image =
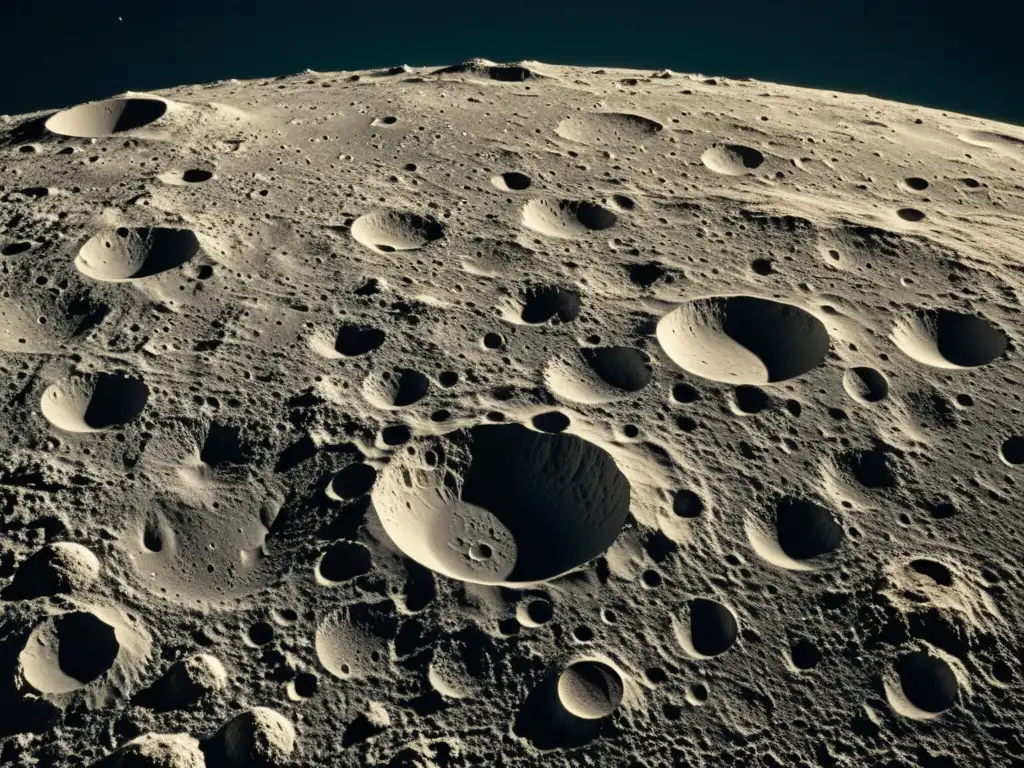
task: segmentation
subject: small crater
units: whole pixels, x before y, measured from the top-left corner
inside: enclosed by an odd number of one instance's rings
[[[911,705],[927,715],[934,715],[946,711],[956,704],[959,693],[959,687],[955,673],[944,660],[925,651],[917,651],[902,656],[895,662],[895,669],[902,694]]]
[[[733,144],[715,145],[705,151],[701,156],[702,163],[711,170],[717,173],[725,175],[743,175],[761,166],[764,161],[764,156],[760,151],[746,146]]]
[[[923,191],[929,187],[929,183],[926,179],[918,177],[909,177],[904,180],[905,186],[911,190],[916,191]]]
[[[319,583],[336,584],[347,581],[369,572],[372,568],[371,555],[369,550],[361,544],[347,541],[337,541],[322,556],[318,565],[317,575]]]
[[[692,403],[698,400],[700,396],[699,392],[696,388],[689,384],[680,382],[674,385],[672,391],[672,398],[676,403],[687,404]]]
[[[88,375],[76,374],[50,385],[43,394],[40,406],[43,416],[54,426],[65,431],[80,433],[96,432],[122,426],[136,419],[144,409],[149,397],[149,388],[139,379],[119,374],[100,373]]]
[[[809,560],[832,552],[839,548],[844,538],[844,532],[829,510],[802,499],[788,497],[783,499],[776,505],[775,512],[776,533],[780,548],[789,557],[798,561]]]
[[[767,409],[771,403],[769,396],[760,388],[750,385],[741,385],[733,390],[733,395],[735,408],[739,413],[751,415],[759,413]]]
[[[387,334],[382,330],[364,325],[346,324],[339,329],[334,346],[337,353],[349,357],[364,355],[377,349],[384,343]]]
[[[942,586],[949,587],[953,585],[953,577],[951,572],[948,567],[941,563],[933,560],[921,558],[910,561],[909,566],[912,570],[929,578],[933,581]]]
[[[560,411],[551,411],[544,413],[538,414],[532,417],[531,422],[535,429],[545,433],[556,434],[563,432],[570,426],[570,418]]]
[[[642,288],[649,288],[656,282],[667,274],[666,270],[658,264],[654,262],[649,262],[644,264],[638,264],[628,265],[627,269],[630,281],[635,285]]]
[[[364,380],[362,390],[367,401],[378,407],[386,409],[396,409],[411,406],[423,399],[428,394],[430,382],[426,375],[413,369],[402,368],[394,371],[387,371],[377,374],[372,374]]]
[[[0,255],[7,256],[13,256],[21,254],[31,249],[33,243],[25,241],[15,242],[4,246],[0,251]]]
[[[442,225],[432,217],[408,212],[392,211],[376,211],[359,217],[353,223],[351,229],[352,237],[363,246],[379,253],[386,253],[419,249],[441,238],[445,234]]]
[[[522,191],[528,189],[532,184],[531,178],[525,174],[519,172],[509,171],[492,177],[491,182],[495,187],[503,191]]]
[[[618,218],[613,212],[597,204],[588,201],[535,199],[527,202],[522,211],[522,223],[526,228],[546,236],[567,239],[579,238],[594,231],[606,230],[616,225]]]
[[[790,659],[794,667],[799,670],[808,670],[814,668],[821,660],[822,654],[814,644],[806,640],[798,640],[790,645]]]
[[[196,184],[205,182],[213,178],[213,172],[203,169],[188,169],[182,173],[182,180],[187,183],[192,184]]]
[[[543,286],[528,289],[525,296],[521,317],[524,322],[531,324],[545,323],[557,317],[560,322],[571,322],[577,318],[581,309],[581,302],[578,294],[569,290],[552,286]]]
[[[45,694],[58,694],[67,693],[83,687],[106,674],[114,664],[120,649],[115,629],[90,611],[74,611],[46,619],[33,630],[19,658],[22,673],[25,679],[35,690]]]
[[[649,118],[629,113],[597,112],[572,117],[561,120],[554,132],[562,138],[580,143],[599,145],[617,143],[631,143],[650,138],[663,130],[663,124]]]
[[[887,396],[889,389],[888,381],[882,373],[870,367],[854,367],[845,372],[843,380],[844,389],[853,400],[863,404],[868,404],[881,401]]]
[[[554,610],[550,601],[542,598],[534,598],[521,603],[517,606],[517,618],[521,625],[525,627],[537,627],[547,623],[553,618]]]
[[[920,210],[913,208],[902,208],[897,211],[898,217],[904,221],[913,222],[919,222],[925,219],[925,214]]]
[[[673,511],[677,516],[685,518],[695,518],[701,515],[704,509],[704,503],[700,496],[694,491],[687,489],[682,489],[675,493],[673,499]]]
[[[574,435],[537,432],[517,424],[480,426],[425,441],[424,448],[446,457],[445,464],[424,468],[418,459],[400,453],[384,471],[373,492],[374,506],[385,530],[405,554],[440,574],[465,581],[496,584],[546,581],[586,563],[612,545],[628,515],[630,486],[607,451]],[[473,558],[470,548],[486,545],[491,555],[485,559]],[[404,480],[408,474],[417,478],[411,487]]]
[[[561,397],[571,401],[583,403],[597,403],[610,402],[640,391],[650,382],[652,371],[648,357],[642,352],[632,347],[599,347],[581,349],[578,353],[557,358],[549,364],[545,376],[547,383],[551,390]]]
[[[348,465],[334,475],[329,486],[329,492],[342,501],[356,498],[370,492],[376,480],[377,474],[375,467],[365,463],[357,462]]]
[[[709,599],[697,598],[689,601],[686,606],[685,619],[682,623],[676,622],[677,637],[685,650],[693,656],[707,658],[717,656],[727,651],[734,645],[739,633],[738,624],[732,611],[720,603]]]

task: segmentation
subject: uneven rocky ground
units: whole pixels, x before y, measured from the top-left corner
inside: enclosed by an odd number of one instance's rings
[[[453,67],[330,73],[184,87],[0,120],[0,369],[3,373],[0,541],[0,764],[15,766],[963,766],[1024,764],[1020,717],[1022,386],[1024,263],[1024,128],[859,96],[703,76],[473,61]]]

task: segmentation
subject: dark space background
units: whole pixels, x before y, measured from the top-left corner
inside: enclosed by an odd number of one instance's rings
[[[242,79],[290,74],[309,68],[320,71],[449,64],[477,56],[501,62],[528,59],[593,67],[623,67],[741,77],[858,93],[1024,124],[1024,3],[1020,0],[805,0],[509,0],[287,0],[270,3],[265,0],[1,0],[0,13],[0,115],[59,108],[129,90],[142,91],[236,77]]]

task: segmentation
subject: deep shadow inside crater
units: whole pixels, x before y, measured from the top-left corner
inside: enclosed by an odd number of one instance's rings
[[[91,613],[78,611],[65,615],[55,620],[54,625],[59,642],[57,659],[60,670],[69,677],[83,684],[96,680],[108,671],[115,661],[120,647],[113,628]]]
[[[768,371],[770,382],[782,381],[802,375],[820,363],[829,351],[830,340],[824,325],[813,316],[798,307],[748,296],[734,296],[721,301],[723,313],[723,332],[736,342],[757,355]]]
[[[130,422],[142,412],[148,400],[149,388],[140,380],[117,374],[100,373],[96,379],[94,389],[83,418],[84,422],[93,429],[105,429]]]
[[[384,343],[386,336],[384,331],[376,328],[353,324],[345,324],[339,330],[335,342],[335,348],[338,353],[347,356],[356,356],[366,354],[378,348]]]
[[[626,347],[602,347],[600,348],[585,348],[580,351],[584,359],[595,373],[604,381],[615,388],[630,392],[636,392],[644,388],[651,379],[652,373],[646,356],[638,350]]]
[[[899,677],[903,693],[912,704],[925,712],[938,713],[950,708],[955,704],[958,696],[958,682],[953,671],[945,661],[924,651],[917,651],[901,657],[896,663],[896,671]]]
[[[549,672],[527,696],[514,720],[513,731],[516,735],[527,740],[537,749],[544,750],[578,747],[594,740],[605,730],[613,727],[609,718],[590,720],[577,717],[568,712],[559,700],[558,691],[558,674]]]
[[[780,546],[784,553],[795,560],[805,560],[817,557],[836,550],[843,541],[844,532],[829,510],[803,499],[787,497],[779,501],[775,509],[777,538]]]
[[[556,317],[562,322],[571,322],[579,315],[581,306],[580,298],[575,292],[551,286],[531,287],[526,293],[521,317],[524,322],[534,324],[546,322]]]
[[[507,527],[517,544],[516,564],[507,581],[525,582],[549,579],[585,563],[603,552],[614,542],[629,513],[630,486],[610,455],[597,446],[573,435],[537,433],[520,425],[478,426],[470,430],[472,460],[464,479],[461,499],[490,511]]]

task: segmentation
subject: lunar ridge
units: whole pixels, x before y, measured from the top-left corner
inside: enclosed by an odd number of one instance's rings
[[[0,118],[0,710],[0,765],[175,768],[326,766],[457,768],[468,766],[930,766],[1023,764],[1021,672],[1024,448],[1024,186],[1024,127],[924,107],[748,79],[479,59],[448,65],[326,72],[188,85]]]

